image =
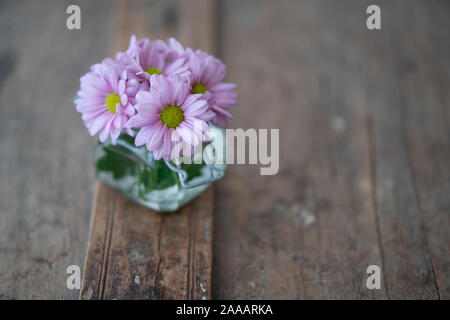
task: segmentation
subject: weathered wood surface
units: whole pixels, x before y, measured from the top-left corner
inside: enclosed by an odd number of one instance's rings
[[[173,214],[160,214],[136,204],[102,184],[98,183],[93,205],[91,230],[84,269],[83,282],[80,299],[210,299],[211,293],[213,199],[214,194],[212,186],[199,197]],[[212,51],[214,45],[212,35],[215,29],[212,18],[215,11],[214,2],[201,0],[182,3],[179,8],[175,2],[159,2],[156,8],[154,3],[141,1],[137,2],[119,2],[114,21],[116,40],[112,51],[124,50],[127,46],[130,34],[155,38],[165,38],[171,35],[176,37],[186,45]],[[149,26],[145,23],[149,18],[154,22],[158,17],[162,20]]]
[[[183,207],[178,213],[160,214],[144,208],[130,201],[105,185],[98,183],[94,200],[90,240],[88,246],[80,299],[206,299],[210,297],[211,259],[212,233],[213,189],[210,188],[195,201]]]
[[[445,1],[378,1],[382,10],[382,31],[370,31],[365,27],[366,9],[371,1],[281,1],[275,6],[272,1],[222,1],[221,55],[229,67],[229,78],[237,82],[241,101],[231,126],[247,128],[280,128],[280,173],[273,177],[259,177],[257,169],[244,166],[230,168],[224,181],[217,185],[213,269],[213,298],[345,298],[392,299],[415,298],[426,299],[449,298],[450,260],[450,204],[449,95],[448,90],[450,70],[448,37],[450,9]],[[383,278],[381,290],[368,290],[365,285],[367,265],[381,266]]]
[[[450,168],[449,130],[450,126],[448,90],[450,72],[449,57],[450,51],[448,46],[434,46],[435,51],[430,51],[430,46],[441,38],[439,30],[449,30],[450,7],[441,2],[426,3],[414,1],[403,7],[400,3],[386,5],[388,27],[394,32],[379,34],[366,44],[368,52],[377,52],[372,64],[367,64],[365,70],[371,76],[367,77],[365,86],[366,100],[371,109],[371,132],[374,179],[381,245],[384,255],[385,280],[389,298],[450,298]],[[400,12],[410,17],[399,23],[395,22],[393,12]],[[417,23],[407,23],[411,19]]]
[[[0,299],[12,299],[77,298],[80,290],[69,290],[66,286],[66,268],[70,265],[82,266],[88,236],[89,220],[92,198],[94,171],[92,164],[94,141],[89,138],[72,101],[79,85],[79,78],[91,64],[108,54],[108,25],[103,22],[110,20],[111,8],[104,3],[80,0],[79,5],[97,19],[84,19],[82,31],[69,31],[65,25],[65,10],[68,4],[62,1],[1,1],[0,6],[0,137]]]
[[[101,184],[97,185],[88,258],[100,263],[86,266],[82,298],[248,298],[262,298],[450,299],[450,59],[450,4],[446,1],[377,1],[382,11],[382,31],[367,31],[365,10],[371,1],[262,1],[218,0],[217,16],[211,13],[210,2],[158,1],[80,2],[84,18],[81,32],[65,29],[65,7],[70,3],[2,1],[0,7],[0,120],[0,166],[0,298],[76,298],[79,292],[66,289],[66,266],[73,264],[82,265],[87,239],[94,180],[91,148],[93,144],[71,102],[80,75],[95,61],[127,46],[129,33],[155,38],[175,36],[189,45],[217,53],[228,66],[227,80],[238,83],[239,106],[233,110],[232,128],[280,128],[280,174],[260,177],[258,166],[230,166],[225,178],[201,197],[204,207],[195,202],[178,213],[162,216],[135,205]],[[199,252],[208,252],[213,237],[212,289],[195,276],[211,257],[200,258]],[[366,267],[373,264],[382,267],[382,290],[366,289]],[[199,222],[211,219],[210,211],[214,210],[214,222],[210,229]],[[145,232],[147,224],[156,232]]]

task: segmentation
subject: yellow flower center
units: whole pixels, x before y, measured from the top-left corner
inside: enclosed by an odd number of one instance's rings
[[[192,88],[192,94],[202,94],[206,92],[207,90],[206,85],[205,87],[202,83],[198,82],[199,83],[195,83]]]
[[[106,107],[111,113],[115,114],[116,112],[116,107],[117,103],[120,103],[121,105],[121,101],[119,95],[115,93],[112,93],[108,95],[105,100],[106,106]]]
[[[183,111],[179,106],[175,105],[169,105],[162,110],[161,109],[160,116],[160,121],[164,124],[169,128],[175,128],[181,123],[184,121],[184,115]]]
[[[160,70],[156,68],[152,67],[148,68],[146,68],[143,70],[151,75],[156,74],[161,75],[163,72]]]

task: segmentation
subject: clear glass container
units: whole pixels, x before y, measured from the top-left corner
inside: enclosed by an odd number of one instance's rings
[[[211,163],[213,161],[205,161],[204,148],[200,151],[200,161],[198,160],[199,152],[192,158],[190,163],[176,163],[163,160],[155,160],[152,153],[147,150],[145,146],[138,147],[134,146],[134,137],[122,133],[114,146],[110,141],[98,144],[95,151],[96,173],[98,179],[113,188],[119,191],[132,200],[159,212],[167,212],[174,211],[197,196],[207,188],[212,182],[222,178],[225,172],[225,161],[218,161]],[[217,160],[225,158],[224,130],[211,125],[210,135],[211,141],[203,146],[209,146],[209,151],[213,153],[212,157]],[[216,157],[220,152],[223,152],[220,158]]]

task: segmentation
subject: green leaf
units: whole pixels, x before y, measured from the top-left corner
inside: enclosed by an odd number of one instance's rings
[[[167,188],[177,183],[178,178],[173,175],[173,171],[168,168],[165,163],[161,160],[156,160],[151,167],[142,165],[140,168],[140,182],[145,189],[142,191],[148,192],[154,190],[159,190]]]
[[[105,152],[104,156],[99,159],[96,164],[97,170],[111,172],[113,175],[114,179],[119,179],[128,174],[133,174],[136,169],[137,163],[103,146],[103,151]],[[124,148],[122,148],[121,152],[128,151]],[[118,149],[118,146],[113,147]]]
[[[181,165],[182,169],[186,171],[188,175],[187,182],[191,181],[192,179],[201,175],[201,171],[205,166],[205,164],[201,163],[203,164],[183,164]]]

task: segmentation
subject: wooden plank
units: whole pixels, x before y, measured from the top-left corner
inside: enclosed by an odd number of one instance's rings
[[[396,37],[383,36],[388,48],[382,68],[383,76],[387,73],[397,87],[395,91],[388,88],[389,82],[378,88],[385,92],[386,101],[374,108],[375,134],[380,140],[381,149],[378,153],[391,161],[388,165],[380,160],[380,191],[379,201],[388,209],[387,213],[380,212],[380,222],[385,224],[386,260],[387,267],[394,271],[389,276],[391,296],[395,298],[449,298],[449,261],[450,239],[447,232],[450,228],[449,213],[450,209],[449,194],[449,119],[445,104],[448,99],[447,88],[441,84],[448,83],[449,79],[448,46],[437,47],[431,44],[447,39],[447,34],[438,31],[448,25],[449,12],[444,3],[434,2],[427,4],[420,2],[415,2],[409,5],[407,14],[414,18],[416,23],[411,25],[408,20],[392,23]],[[395,201],[384,196],[390,190],[396,197]],[[395,109],[391,109],[392,104],[398,105]],[[404,9],[397,6],[394,10]]]
[[[82,31],[68,31],[64,25],[64,3],[3,1],[0,12],[0,119],[6,119],[0,127],[0,299],[76,298],[79,292],[65,288],[67,265],[82,265],[93,191],[92,140],[87,134],[71,101],[81,76],[93,62],[127,46],[130,33],[158,38],[176,35],[187,45],[213,52],[218,52],[229,68],[228,80],[237,83],[241,102],[234,111],[233,127],[280,128],[280,173],[274,177],[260,177],[258,167],[231,166],[224,181],[201,196],[202,200],[184,208],[178,214],[160,215],[135,205],[100,183],[96,188],[87,261],[81,299],[146,298],[268,298],[450,298],[449,183],[450,179],[449,110],[449,9],[445,1],[378,1],[382,9],[382,31],[365,30],[365,10],[371,1],[351,1],[340,7],[333,0],[292,2],[284,1],[275,6],[272,1],[247,2],[229,0],[220,2],[222,15],[216,18],[212,1],[168,1],[77,2],[82,10]],[[365,287],[365,269],[370,263],[383,266],[382,290],[368,291]],[[214,219],[214,258],[212,293],[209,287],[211,266],[212,206],[219,212]],[[218,42],[214,23],[220,18]]]
[[[211,241],[212,231],[210,227],[212,223],[213,199],[213,189],[210,188],[191,204],[183,207],[178,213],[158,214],[128,200],[115,191],[101,183],[98,183],[93,205],[91,232],[84,270],[81,299],[205,299],[210,298]]]
[[[367,67],[366,98],[370,102],[372,118],[371,138],[373,142],[374,184],[381,242],[384,255],[384,266],[386,283],[389,299],[439,299],[439,293],[430,245],[440,253],[448,252],[448,237],[444,236],[448,228],[448,211],[436,213],[438,197],[443,195],[444,189],[434,188],[435,194],[426,196],[425,189],[430,188],[441,179],[438,172],[424,172],[429,166],[433,167],[437,164],[430,161],[430,150],[426,150],[417,158],[425,140],[431,143],[430,139],[443,131],[447,134],[444,139],[448,144],[448,122],[431,120],[439,116],[439,106],[427,106],[426,99],[428,90],[435,90],[436,82],[431,79],[425,80],[422,71],[426,63],[417,45],[418,41],[425,42],[427,47],[432,45],[430,33],[443,40],[447,37],[435,28],[422,32],[424,25],[434,20],[438,6],[429,7],[422,3],[413,11],[410,3],[384,3],[385,12],[403,12],[402,17],[387,15],[384,21],[387,31],[372,35],[367,42],[368,52],[377,52],[372,61]],[[448,261],[448,255],[435,254],[434,258],[441,262],[440,271],[441,281],[446,281],[443,262]],[[437,215],[431,219],[429,212],[425,218],[422,203],[427,202]],[[444,150],[438,152],[439,156],[448,156],[448,146],[442,145],[438,139],[432,144]],[[410,24],[410,16],[419,15],[414,24]],[[443,225],[436,225],[437,220]]]
[[[208,188],[201,196],[175,213],[161,214],[147,209],[128,200],[117,192],[98,182],[92,213],[91,233],[86,258],[80,299],[209,299],[211,295],[212,233],[214,194],[213,187]],[[210,50],[214,47],[208,33],[215,29],[211,17],[214,12],[214,3],[209,1],[192,1],[179,3],[175,1],[151,3],[140,1],[118,2],[116,21],[117,35],[115,51],[125,48],[130,35],[135,33],[139,36],[148,36],[152,39],[180,34],[179,40],[187,46],[198,46]],[[150,26],[145,23],[150,15],[154,17]]]
[[[248,167],[230,167],[225,182],[217,187],[217,215],[215,221],[213,296],[220,298],[431,298],[448,297],[449,278],[449,203],[448,94],[445,86],[449,83],[448,40],[448,5],[442,2],[379,2],[382,9],[382,31],[370,31],[365,28],[365,11],[371,1],[355,1],[343,6],[327,1],[284,2],[275,8],[269,1],[249,4],[227,1],[222,6],[221,53],[229,68],[229,79],[238,83],[240,106],[235,111],[234,127],[280,128],[280,174],[274,177],[258,177],[258,171]],[[365,269],[370,263],[382,267],[382,290],[367,291]]]
[[[449,35],[441,34],[439,30],[450,30],[450,12],[443,2],[431,2],[431,9],[425,8],[424,3],[415,2],[412,7],[412,15],[421,22],[412,28],[404,29],[408,36],[414,39],[414,54],[417,58],[415,67],[409,68],[402,68],[400,75],[403,80],[405,95],[408,99],[407,103],[413,111],[405,113],[405,139],[418,205],[421,211],[426,233],[427,243],[430,253],[439,296],[442,299],[450,300],[450,164],[450,114],[448,108],[450,104],[450,94],[447,87],[450,82],[450,64],[448,60],[450,53],[450,47],[447,40]],[[402,49],[408,53],[408,43],[401,42]],[[431,41],[429,35],[433,35],[442,41]],[[413,34],[420,34],[415,38]]]
[[[246,128],[280,128],[280,172],[274,176],[259,176],[259,169],[251,166],[231,166],[223,182],[217,186],[214,249],[213,296],[220,299],[318,299],[382,299],[387,297],[385,289],[371,291],[366,288],[366,269],[371,264],[382,265],[371,192],[369,147],[366,133],[365,108],[362,104],[360,76],[364,50],[360,45],[361,19],[366,9],[356,2],[343,6],[333,1],[293,1],[274,6],[272,1],[245,2],[239,1],[224,1],[222,9],[221,55],[229,69],[229,80],[237,82],[240,99],[239,106],[232,112],[235,116],[231,126]]]
[[[104,21],[109,21],[111,12],[106,1],[76,1],[82,9],[82,30],[68,30],[65,24],[67,3],[51,1],[2,1],[0,15],[0,118],[2,122],[0,129],[0,299],[76,299],[79,294],[79,290],[69,290],[66,286],[66,268],[70,265],[82,266],[87,241],[94,175],[92,163],[92,153],[94,142],[89,136],[72,102],[79,85],[79,78],[92,63],[108,53],[107,37],[109,30]]]

